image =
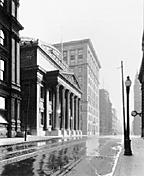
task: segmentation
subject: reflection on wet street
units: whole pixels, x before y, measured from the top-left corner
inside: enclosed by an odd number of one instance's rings
[[[93,138],[77,140],[72,140],[68,142],[62,143],[65,144],[61,147],[56,147],[51,150],[45,150],[45,152],[39,152],[34,156],[30,158],[2,166],[0,166],[0,175],[5,176],[48,176],[52,175],[52,176],[56,175],[79,176],[84,175],[88,176],[99,175],[105,175],[112,172],[115,165],[116,159],[118,155],[121,148],[121,141],[122,143],[121,137],[117,137],[111,136],[113,137],[105,137]]]

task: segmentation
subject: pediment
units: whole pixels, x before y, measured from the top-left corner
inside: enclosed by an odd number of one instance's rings
[[[81,89],[77,79],[75,75],[73,74],[75,73],[63,72],[62,73],[67,80],[72,84],[79,89]]]

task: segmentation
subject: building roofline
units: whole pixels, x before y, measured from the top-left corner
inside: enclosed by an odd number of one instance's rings
[[[90,47],[94,55],[94,57],[95,57],[98,64],[99,68],[101,68],[101,65],[99,59],[98,61],[98,57],[96,53],[92,43],[90,39],[89,38],[85,38],[87,39],[76,40],[64,42],[61,44],[65,45],[73,45],[81,43],[85,43],[89,44]],[[55,45],[53,46],[60,45],[60,43],[57,43],[52,45]]]

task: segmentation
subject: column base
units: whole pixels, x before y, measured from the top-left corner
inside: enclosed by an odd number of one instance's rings
[[[82,136],[82,132],[83,131],[79,130],[79,135]]]
[[[51,136],[57,136],[62,137],[63,136],[61,130],[57,129],[56,129],[52,131],[51,132]]]
[[[67,129],[67,135],[70,136],[71,134],[71,130],[69,129]]]
[[[79,130],[76,130],[76,135],[79,136]]]
[[[67,135],[67,131],[64,129],[60,130],[62,131],[62,134],[65,138]]]
[[[71,130],[71,134],[72,136],[76,136],[76,131],[75,130]]]

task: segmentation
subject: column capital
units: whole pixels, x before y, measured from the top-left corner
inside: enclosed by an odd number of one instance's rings
[[[60,84],[59,83],[54,87],[59,88],[60,86]]]
[[[74,93],[71,93],[71,97],[73,100],[75,96]]]
[[[77,102],[78,100],[78,98],[75,94],[74,98]]]
[[[66,91],[66,88],[64,86],[62,89],[62,93]]]
[[[67,94],[70,95],[71,93],[70,89],[69,91],[68,89]]]

